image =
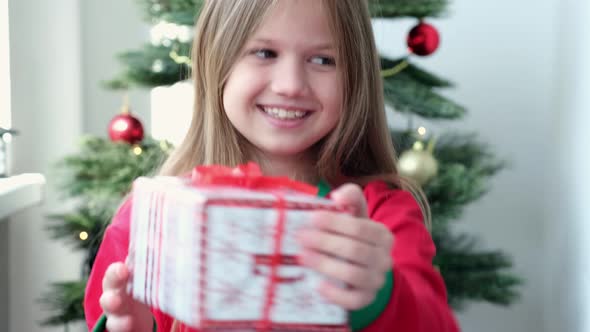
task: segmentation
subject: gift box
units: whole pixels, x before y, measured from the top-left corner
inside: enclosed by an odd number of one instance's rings
[[[300,249],[295,239],[298,229],[306,226],[313,211],[322,210],[346,212],[327,199],[318,197],[316,187],[286,179],[262,176],[256,164],[249,164],[233,169],[216,166],[195,168],[191,178],[166,177],[138,178],[133,185],[130,244],[128,261],[132,274],[128,290],[135,299],[156,308],[189,326],[205,331],[310,331],[325,332],[348,331],[347,312],[341,308],[325,301],[316,290],[324,276],[297,264],[297,255]]]

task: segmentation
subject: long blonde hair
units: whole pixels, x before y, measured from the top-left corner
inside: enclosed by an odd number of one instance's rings
[[[429,210],[422,191],[400,177],[397,170],[395,153],[385,114],[382,82],[379,58],[374,38],[367,1],[351,0],[317,0],[323,4],[338,51],[338,64],[343,74],[343,113],[334,130],[317,144],[317,177],[336,185],[342,178],[363,185],[372,180],[381,179],[397,187],[410,190],[418,200],[424,213],[426,224],[430,224]],[[192,55],[195,104],[192,120],[187,135],[161,168],[160,175],[180,175],[189,172],[195,165],[216,164],[235,166],[255,158],[247,141],[232,125],[223,108],[223,89],[233,66],[247,40],[257,29],[268,14],[282,0],[205,0],[195,28]]]

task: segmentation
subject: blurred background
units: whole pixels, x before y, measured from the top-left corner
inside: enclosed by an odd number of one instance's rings
[[[481,249],[498,249],[510,256],[513,262],[512,272],[524,281],[519,288],[520,298],[508,307],[482,302],[469,303],[457,314],[463,331],[590,331],[590,267],[587,258],[590,235],[590,163],[588,126],[590,117],[590,2],[585,0],[499,0],[495,1],[453,0],[444,17],[427,19],[440,32],[441,46],[433,55],[412,60],[429,71],[442,75],[456,84],[442,94],[468,108],[468,114],[460,121],[433,123],[416,119],[414,125],[433,130],[476,132],[508,166],[492,178],[489,192],[476,202],[467,206],[460,220],[453,224],[454,231],[472,234]],[[44,178],[28,177],[23,181],[34,184],[32,191],[18,193],[30,197],[43,195],[42,203],[35,199],[18,209],[5,208],[27,199],[6,200],[6,179],[0,180],[1,221],[0,226],[0,330],[13,332],[30,331],[63,331],[63,326],[43,327],[38,323],[48,316],[37,301],[50,283],[79,278],[84,255],[62,241],[51,239],[46,229],[47,214],[65,209],[50,171],[57,160],[77,151],[82,134],[107,137],[109,121],[119,113],[123,101],[122,93],[104,89],[99,83],[117,76],[121,68],[115,56],[123,51],[135,48],[153,38],[153,26],[143,21],[136,2],[129,0],[74,1],[0,0],[0,127],[18,129],[8,146],[9,172],[13,177],[26,173],[42,174]],[[133,114],[141,120],[146,131],[158,139],[177,140],[189,116],[190,99],[177,100],[188,89],[182,85],[173,91],[165,89],[131,89],[129,96]],[[416,23],[415,18],[392,21],[376,20],[374,24],[378,46],[382,53],[395,58],[407,53],[406,35]],[[70,324],[70,331],[84,331],[84,324]],[[393,115],[390,120],[394,126],[407,119]],[[171,105],[161,95],[179,102]]]

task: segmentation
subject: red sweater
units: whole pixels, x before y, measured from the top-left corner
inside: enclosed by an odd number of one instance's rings
[[[402,190],[392,190],[383,182],[375,181],[365,186],[364,191],[368,206],[369,215],[372,220],[385,224],[394,234],[395,242],[392,254],[394,265],[393,271],[394,279],[393,293],[387,307],[376,320],[363,330],[363,332],[457,332],[459,328],[447,303],[447,295],[443,280],[439,273],[433,268],[432,261],[435,254],[435,247],[430,235],[422,222],[423,218],[420,208],[410,193]],[[103,312],[98,302],[102,292],[102,279],[107,267],[112,263],[124,261],[128,253],[131,203],[129,199],[120,208],[106,232],[87,284],[84,307],[87,323],[90,331]],[[159,332],[170,331],[174,319],[154,309],[154,314]],[[194,331],[189,328],[182,331]]]

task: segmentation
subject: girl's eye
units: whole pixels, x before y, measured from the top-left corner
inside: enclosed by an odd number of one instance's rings
[[[273,51],[268,49],[262,49],[254,51],[254,54],[258,57],[263,59],[274,58],[275,58],[277,54]]]
[[[327,56],[316,56],[311,59],[311,61],[312,63],[320,65],[334,66],[336,63],[335,58]]]

